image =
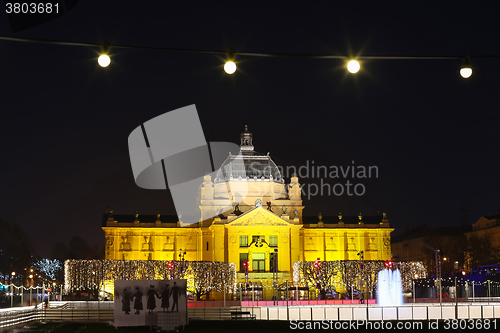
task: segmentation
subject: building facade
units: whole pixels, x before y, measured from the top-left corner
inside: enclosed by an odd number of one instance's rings
[[[465,234],[467,238],[468,247],[467,252],[467,267],[469,271],[476,271],[481,266],[497,265],[500,264],[500,212],[495,215],[489,216],[482,216],[476,223],[472,224],[472,231]]]
[[[392,237],[392,252],[394,261],[421,261],[429,274],[436,274],[436,250],[440,250],[441,264],[441,271],[444,276],[451,274],[460,274],[466,267],[465,253],[467,250],[467,242],[465,233],[471,230],[470,225],[450,227],[450,226],[430,228],[424,225],[416,228],[409,229],[400,235]]]
[[[319,216],[313,219],[302,216],[303,208],[299,179],[294,174],[287,185],[279,169],[268,154],[259,154],[254,149],[252,135],[245,126],[245,130],[241,135],[241,155],[229,155],[213,180],[208,174],[200,187],[200,203],[201,215],[198,224],[184,225],[176,216],[148,215],[118,215],[108,212],[104,215],[102,227],[106,238],[105,258],[120,260],[173,260],[230,262],[235,264],[238,272],[238,281],[258,283],[263,286],[271,285],[275,277],[279,283],[293,280],[293,264],[298,261],[360,260],[359,253],[363,251],[365,260],[391,260],[390,234],[393,230],[385,216],[325,217]],[[220,211],[223,202],[228,202],[224,196],[228,194],[234,205],[233,210],[226,212]],[[263,299],[270,299],[273,291],[264,288]],[[236,159],[240,159],[239,163],[230,163]]]

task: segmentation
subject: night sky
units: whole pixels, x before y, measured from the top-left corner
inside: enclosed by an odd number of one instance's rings
[[[37,27],[14,33],[3,10],[0,14],[0,35],[93,43],[110,42],[112,63],[107,69],[97,66],[98,48],[0,41],[1,129],[0,197],[1,217],[24,227],[37,254],[48,256],[55,242],[66,242],[74,235],[80,235],[94,245],[105,244],[100,222],[107,206],[119,214],[175,214],[169,191],[139,189],[134,182],[126,142],[132,130],[153,117],[190,104],[196,104],[207,141],[227,141],[239,143],[239,135],[246,123],[254,136],[255,150],[270,154],[278,165],[299,167],[309,161],[325,166],[378,165],[379,177],[371,180],[356,179],[367,187],[365,196],[322,196],[304,200],[304,215],[358,215],[374,215],[377,210],[385,211],[397,234],[407,227],[457,225],[463,222],[462,208],[468,209],[467,222],[472,224],[483,215],[493,215],[500,209],[498,148],[500,136],[499,89],[500,58],[473,58],[479,55],[500,55],[498,19],[499,7],[462,2],[385,1],[353,2],[313,1],[269,3],[246,2],[215,5],[208,2],[167,2],[81,1],[72,10],[58,18]],[[470,56],[474,74],[467,81],[458,75],[462,60],[364,60],[357,75],[347,73],[343,60],[236,57],[238,69],[232,77],[223,72],[224,56],[181,52],[113,49],[112,44],[140,46],[256,52],[428,56]],[[317,183],[319,179],[298,179],[303,184]]]

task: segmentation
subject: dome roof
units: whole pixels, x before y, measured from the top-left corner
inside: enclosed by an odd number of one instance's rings
[[[248,130],[247,124],[245,126],[245,130],[241,134],[240,138],[241,142],[240,147],[240,154],[236,155],[232,155],[230,154],[220,167],[214,180],[215,183],[240,180],[267,181],[272,181],[280,183],[284,183],[284,180],[279,169],[269,156],[269,153],[265,155],[254,151],[253,140],[253,135]]]
[[[215,183],[242,180],[257,180],[272,181],[280,183],[284,183],[284,180],[279,169],[267,153],[266,155],[253,151],[245,151],[238,155],[229,155],[220,167],[214,180]]]

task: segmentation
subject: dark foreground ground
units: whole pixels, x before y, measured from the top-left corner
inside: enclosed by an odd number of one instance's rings
[[[184,332],[230,332],[234,333],[239,332],[247,332],[260,333],[289,331],[289,323],[285,322],[271,321],[267,322],[259,321],[192,321],[189,325],[185,326]],[[20,328],[14,331],[32,333],[123,333],[146,332],[150,332],[150,327],[124,327],[116,328],[108,324],[96,323],[79,323],[70,322],[66,323],[54,323],[40,324],[24,328]],[[158,332],[153,326],[151,332]]]
[[[371,332],[446,332],[495,332],[499,330],[500,323],[494,322],[490,320],[489,325],[477,327],[478,322],[473,322],[474,326],[466,321],[461,324],[468,326],[460,329],[460,323],[456,326],[452,326],[452,323],[438,322],[423,322],[420,327],[414,326],[411,328],[396,328],[397,321],[383,322],[383,326],[368,328],[363,326],[357,327],[349,327],[347,321],[345,328],[335,327],[327,327],[326,324],[321,327],[312,328],[312,322],[303,322],[301,327],[295,323],[292,324],[286,321],[191,321],[190,325],[186,326],[184,332],[219,332],[223,333],[227,332],[236,333],[242,332],[263,333],[274,332],[313,331],[334,332],[332,331]],[[80,323],[69,322],[65,323],[54,323],[40,324],[26,328],[15,329],[13,332],[40,333],[122,333],[147,332],[157,332],[156,328],[142,327],[128,327],[116,328],[108,324],[98,323]],[[391,325],[390,329],[386,328],[389,322]],[[484,320],[480,322],[484,325]]]

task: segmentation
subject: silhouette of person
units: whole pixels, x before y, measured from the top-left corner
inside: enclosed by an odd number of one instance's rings
[[[122,311],[126,312],[124,313],[126,314],[130,314],[130,303],[132,300],[132,296],[126,289],[123,290],[122,301]]]
[[[180,295],[180,290],[178,286],[177,287],[176,282],[174,282],[174,284],[171,290],[170,295],[173,296],[173,303],[171,311],[174,311],[174,307],[176,307],[176,311],[178,311],[178,299]]]
[[[157,298],[161,298],[160,297],[154,288],[154,285],[150,285],[150,289],[148,290],[146,295],[147,299],[147,308],[149,311],[149,313],[153,313],[153,311],[156,307],[156,303],[155,294]]]
[[[143,306],[142,299],[143,294],[139,289],[139,287],[136,287],[136,291],[133,296],[135,298],[134,301],[134,309],[136,310],[135,314],[140,314],[140,310],[143,310]]]
[[[169,304],[169,297],[170,299],[169,290],[169,284],[166,284],[165,288],[161,295],[162,302],[161,303],[161,307],[163,308],[164,312],[166,308],[168,312]]]

